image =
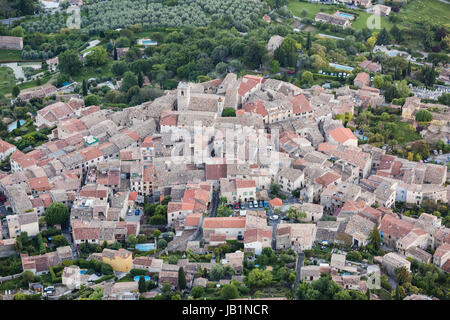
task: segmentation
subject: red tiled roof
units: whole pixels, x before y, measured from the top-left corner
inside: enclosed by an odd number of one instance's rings
[[[380,229],[385,235],[386,236],[390,235],[393,237],[398,239],[403,237],[407,235],[414,227],[411,223],[395,217],[389,214],[386,214],[381,221],[380,228]]]
[[[236,179],[236,187],[237,189],[244,188],[256,188],[256,184],[254,180],[250,180]]]
[[[271,200],[270,199],[269,204],[273,207],[281,207],[282,205],[282,200],[278,198],[275,198]]]
[[[37,178],[32,178],[28,180],[31,189],[33,190],[40,191],[51,190],[51,186],[49,182],[47,177],[41,177]]]
[[[289,101],[292,103],[292,110],[294,114],[298,114],[312,111],[312,108],[309,103],[305,96],[302,94],[295,96]]]
[[[11,149],[15,148],[17,147],[7,142],[2,140],[1,138],[0,140],[0,153],[4,153]]]
[[[188,215],[187,214],[185,221],[184,226],[198,226],[202,215],[201,213],[192,213]]]
[[[238,94],[241,96],[243,96],[260,83],[262,79],[261,77],[250,75],[245,75],[242,80],[238,90]]]
[[[246,221],[245,217],[208,217],[210,218],[205,218],[203,224],[203,228],[213,229],[218,228],[245,228],[245,225]]]
[[[227,176],[227,165],[225,164],[206,164],[205,166],[205,170],[206,180],[220,180],[220,178],[226,178]]]
[[[336,141],[340,143],[343,143],[350,139],[354,140],[358,140],[357,139],[349,128],[340,127],[330,131],[329,133],[333,138]]]

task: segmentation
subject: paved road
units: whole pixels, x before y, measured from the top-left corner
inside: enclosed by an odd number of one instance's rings
[[[298,284],[300,280],[301,267],[303,266],[304,258],[304,253],[302,252],[301,251],[298,255],[298,257],[296,269],[296,280],[294,286],[294,296],[296,295],[296,291],[297,291]]]
[[[219,188],[215,189],[214,189],[212,198],[210,212],[209,216],[212,217],[216,217],[217,213],[217,209],[220,201],[219,192],[220,194]]]
[[[449,160],[450,154],[450,153],[446,153],[448,154],[444,154],[436,156],[433,154],[431,157],[434,161],[437,160],[442,164],[447,164],[445,163],[450,162]]]

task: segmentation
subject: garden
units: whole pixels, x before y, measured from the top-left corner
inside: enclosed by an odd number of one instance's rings
[[[120,28],[136,24],[139,24],[146,28],[158,26],[174,27],[193,26],[205,26],[224,15],[232,16],[235,21],[235,27],[239,30],[245,32],[249,30],[253,25],[253,21],[259,17],[263,8],[263,4],[259,2],[247,0],[246,1],[230,0],[219,1],[215,0],[179,0],[170,4],[164,3],[154,0],[139,0],[135,1],[127,0],[114,0],[110,1],[100,2],[82,7],[82,28],[87,29],[90,33]]]

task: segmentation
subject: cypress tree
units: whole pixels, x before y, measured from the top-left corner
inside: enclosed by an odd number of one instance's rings
[[[83,96],[87,96],[88,92],[88,87],[87,82],[84,78],[82,84],[82,92]]]
[[[308,32],[307,36],[307,40],[306,47],[307,51],[309,52],[311,48],[311,32]]]
[[[143,86],[144,82],[144,78],[142,72],[139,72],[138,75],[138,86],[141,87]]]
[[[139,278],[138,287],[140,293],[142,293],[146,291],[146,287],[145,278],[144,276],[140,276]]]
[[[114,54],[113,52],[114,56],[114,60],[118,60],[118,58],[117,49],[115,45],[114,48]]]
[[[186,280],[185,276],[184,269],[183,267],[180,267],[178,271],[178,286],[180,290],[182,290],[186,288]]]

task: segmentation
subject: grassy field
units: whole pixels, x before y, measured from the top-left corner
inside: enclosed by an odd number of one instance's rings
[[[21,57],[21,51],[19,50],[14,50],[0,49],[0,61],[15,61],[22,60]]]
[[[450,5],[442,2],[438,0],[413,0],[405,8],[400,10],[399,16],[403,18],[404,23],[408,23],[410,21],[415,21],[440,22],[446,24],[450,24]]]
[[[8,67],[0,67],[0,94],[3,94],[10,93],[15,84],[16,79],[15,78],[14,73],[12,69]]]
[[[338,10],[342,10],[338,6],[332,5],[328,5],[316,4],[304,2],[291,1],[288,3],[288,7],[295,16],[303,17],[302,13],[304,10],[307,12],[306,17],[309,18],[314,19],[317,13],[324,12],[329,14],[333,14]],[[351,12],[356,14],[359,16],[354,20],[350,22],[352,23],[351,27],[356,30],[359,30],[367,27],[367,19],[372,15],[361,10],[353,10],[345,9],[346,12]],[[385,17],[381,17],[381,28],[391,29],[392,25]]]
[[[84,79],[93,78],[110,77],[114,77],[111,71],[111,67],[114,62],[113,60],[108,60],[107,64],[99,67],[88,67],[86,66],[82,68],[82,72],[78,75],[72,77],[74,81],[80,82]],[[102,72],[97,72],[100,71]]]

